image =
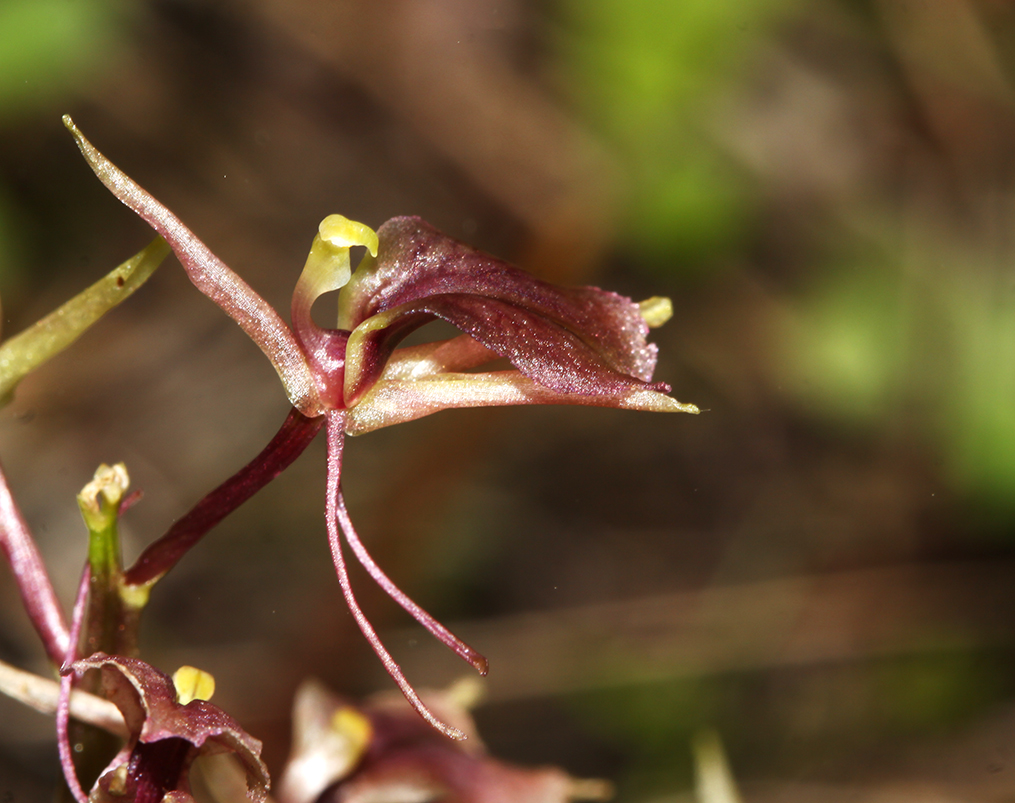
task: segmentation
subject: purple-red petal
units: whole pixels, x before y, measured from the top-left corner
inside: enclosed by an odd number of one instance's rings
[[[216,256],[178,217],[130,178],[89,142],[66,114],[63,122],[74,136],[83,155],[96,175],[116,197],[149,224],[170,245],[193,284],[232,318],[266,355],[279,375],[293,405],[309,416],[320,415],[320,402],[306,358],[294,334],[271,306]]]
[[[346,370],[346,404],[352,406],[379,378],[396,345],[410,332],[434,318],[446,320],[498,355],[507,358],[518,370],[538,383],[556,392],[583,396],[614,395],[645,389],[666,393],[670,388],[663,383],[649,384],[641,379],[618,370],[608,360],[608,355],[589,344],[589,339],[560,322],[522,304],[478,295],[456,293],[430,296],[381,313],[353,332],[350,338]]]
[[[589,287],[561,288],[542,281],[507,263],[448,237],[417,217],[399,217],[389,221],[378,229],[379,247],[377,259],[365,258],[342,294],[340,302],[340,327],[352,330],[379,314],[399,312],[384,322],[390,331],[374,337],[380,347],[377,355],[364,355],[367,363],[391,353],[387,338],[396,341],[433,316],[451,321],[485,345],[510,358],[526,374],[549,387],[584,387],[579,393],[599,393],[598,386],[611,373],[649,382],[656,363],[656,347],[645,340],[648,330],[636,304],[616,294]],[[560,347],[576,355],[578,370],[555,380],[542,372],[536,351],[546,352]],[[539,331],[524,329],[529,321],[542,321]],[[552,330],[551,341],[543,343],[538,336]],[[364,372],[370,376],[377,371],[371,366]],[[516,338],[510,348],[506,342],[509,337]],[[486,303],[484,308],[476,305],[479,299]]]

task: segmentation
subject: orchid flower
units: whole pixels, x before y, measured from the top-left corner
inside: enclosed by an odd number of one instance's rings
[[[323,219],[292,297],[292,328],[172,213],[101,154],[66,116],[64,121],[92,169],[105,185],[167,241],[195,286],[234,319],[271,361],[294,408],[273,441],[256,459],[204,499],[145,551],[124,579],[140,586],[160,578],[207,530],[287,467],[324,426],[327,439],[326,525],[342,593],[360,629],[414,709],[433,726],[452,738],[466,738],[460,730],[440,722],[425,706],[382,643],[356,601],[343,559],[341,534],[372,578],[420,623],[484,675],[487,661],[407,597],[387,576],[366,551],[350,521],[340,486],[344,438],[451,408],[525,404],[576,404],[662,412],[698,412],[697,407],[671,399],[669,385],[652,381],[657,348],[645,341],[649,326],[663,323],[672,314],[668,299],[652,299],[639,305],[618,295],[590,287],[562,288],[547,284],[502,261],[455,241],[416,217],[393,218],[376,231],[336,214]],[[464,334],[448,340],[414,347],[397,348],[406,335],[435,318],[445,320]],[[311,308],[320,295],[339,290],[337,327],[321,328],[311,318]],[[504,357],[514,368],[476,373],[476,368]],[[368,251],[353,274],[349,249],[362,245]]]
[[[232,752],[246,771],[249,798],[257,803],[265,799],[269,784],[268,772],[260,757],[261,743],[243,730],[229,715],[207,700],[214,687],[209,675],[191,667],[181,667],[172,678],[139,659],[108,655],[98,652],[65,668],[65,679],[88,670],[101,670],[104,695],[116,705],[123,717],[130,738],[99,778],[87,799],[92,803],[109,803],[126,800],[136,803],[158,803],[170,795],[173,801],[190,800],[189,768],[198,755]],[[75,792],[79,800],[85,799],[79,787]]]
[[[612,786],[604,780],[574,778],[556,767],[526,768],[502,762],[489,755],[480,738],[470,709],[481,697],[475,678],[464,678],[445,690],[423,691],[428,704],[470,736],[467,743],[444,740],[410,711],[403,700],[390,692],[374,696],[362,704],[354,704],[335,695],[317,681],[307,680],[297,690],[293,708],[292,751],[276,793],[280,803],[366,803],[383,800],[438,800],[459,803],[564,803],[577,800],[605,800],[612,796]]]

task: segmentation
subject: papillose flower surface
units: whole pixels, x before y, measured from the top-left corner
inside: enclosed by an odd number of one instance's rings
[[[416,217],[393,218],[375,231],[338,215],[327,216],[320,226],[292,299],[292,328],[173,214],[104,157],[65,116],[86,160],[112,193],[145,220],[168,242],[194,284],[237,322],[272,362],[294,407],[277,436],[256,459],[204,499],[146,551],[124,577],[139,586],[161,577],[203,534],[291,463],[324,425],[328,441],[326,519],[332,553],[343,593],[356,622],[409,702],[432,725],[454,739],[465,735],[435,718],[418,697],[358,606],[343,562],[341,534],[373,579],[434,635],[485,675],[487,659],[460,641],[398,589],[370,557],[349,520],[340,485],[344,436],[362,433],[450,408],[526,404],[576,404],[662,412],[698,412],[697,407],[671,399],[669,385],[650,381],[656,364],[656,346],[645,342],[649,326],[664,323],[672,309],[665,298],[640,303],[593,287],[565,288],[549,285],[498,259],[456,241]],[[464,334],[450,340],[399,349],[399,343],[410,333],[434,319],[446,320]],[[337,327],[324,329],[313,322],[310,309],[322,294],[339,290]],[[368,251],[353,274],[349,248],[363,245]],[[474,370],[502,358],[513,368],[483,372]]]

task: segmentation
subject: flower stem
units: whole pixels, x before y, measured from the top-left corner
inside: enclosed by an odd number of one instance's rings
[[[287,468],[306,448],[315,437],[323,424],[323,418],[309,418],[293,408],[272,441],[249,463],[202,499],[161,537],[146,548],[136,562],[124,575],[124,581],[128,586],[140,588],[151,585],[163,576],[212,528]]]
[[[75,675],[72,665],[77,657],[76,643],[80,637],[91,580],[91,565],[86,563],[80,580],[72,616],[72,621],[68,647],[61,666],[60,691],[57,703],[56,717],[57,742],[60,761],[65,779],[72,794],[79,803],[88,803],[88,797],[82,789],[74,762],[69,731],[70,703]]]
[[[63,663],[70,641],[68,628],[52,585],[36,545],[20,512],[10,492],[5,475],[0,466],[0,546],[11,566],[19,592],[29,618],[40,637],[49,659],[58,666]]]
[[[5,695],[43,714],[54,714],[57,709],[61,685],[54,680],[31,673],[0,661],[0,693]],[[93,725],[125,740],[129,735],[121,713],[112,702],[76,688],[71,694],[69,704],[69,713],[72,719]]]
[[[168,244],[160,237],[98,281],[28,328],[0,344],[0,404],[7,400],[18,383],[30,372],[69,346],[105,314],[128,297],[145,282],[170,252]]]

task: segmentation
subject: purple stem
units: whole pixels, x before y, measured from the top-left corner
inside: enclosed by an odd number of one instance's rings
[[[10,564],[24,605],[29,618],[39,635],[49,658],[57,667],[63,663],[70,643],[68,629],[58,601],[36,545],[20,512],[10,492],[5,475],[0,466],[0,545]]]
[[[88,797],[81,787],[73,761],[69,735],[69,704],[76,673],[73,668],[73,664],[77,657],[77,643],[80,638],[90,583],[91,571],[90,563],[86,562],[79,585],[72,614],[72,620],[68,646],[62,662],[59,694],[56,713],[56,725],[59,756],[65,779],[71,792],[79,803],[88,803]]]
[[[124,582],[129,585],[140,585],[157,580],[170,570],[208,531],[286,469],[306,448],[318,433],[323,423],[323,418],[308,418],[293,407],[278,433],[256,458],[202,499],[160,538],[148,546],[135,563],[124,575]]]
[[[433,727],[450,738],[457,740],[466,740],[465,734],[441,721],[426,707],[405,677],[400,667],[383,645],[372,626],[356,601],[349,579],[341,549],[341,534],[338,524],[338,512],[341,501],[341,471],[345,432],[345,413],[341,411],[330,411],[325,414],[327,421],[327,467],[326,522],[332,556],[345,601],[362,633],[380,659],[385,668],[414,710]]]

